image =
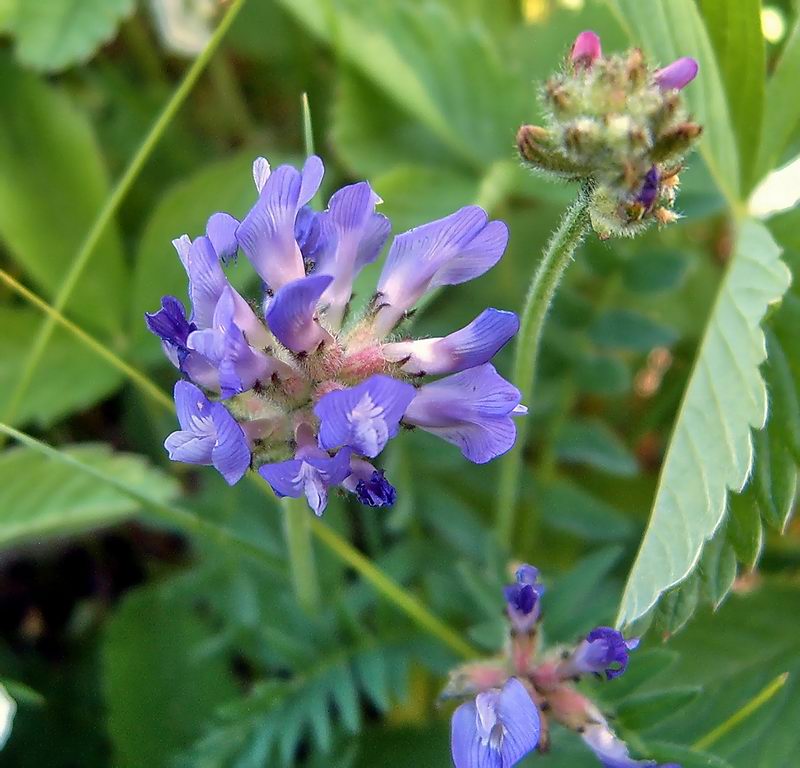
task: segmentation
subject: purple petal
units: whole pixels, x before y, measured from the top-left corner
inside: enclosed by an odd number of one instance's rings
[[[459,446],[464,456],[475,463],[484,463],[508,451],[514,445],[516,430],[511,416],[519,405],[520,392],[498,374],[492,365],[488,363],[425,385],[420,389],[405,413],[404,420]]]
[[[414,375],[435,375],[458,372],[487,363],[519,330],[519,321],[515,313],[492,309],[487,309],[466,327],[443,338],[426,339],[386,344],[381,348],[387,360],[398,362],[405,360],[401,370]]]
[[[185,234],[180,237],[172,240],[172,244],[178,254],[182,264],[188,273],[188,258],[192,243],[188,235]]]
[[[350,463],[350,473],[343,483],[344,487],[355,495],[360,503],[372,507],[390,507],[396,502],[396,489],[387,481],[383,470],[378,470],[370,463],[356,457],[352,457]]]
[[[243,431],[236,421],[221,403],[213,403],[212,408],[212,417],[216,433],[216,441],[211,456],[213,465],[222,475],[229,485],[233,485],[240,480],[250,466],[251,455],[248,443]]]
[[[331,392],[321,398],[314,408],[314,412],[320,418],[319,445],[327,450],[347,445],[359,454],[374,458],[382,451],[389,439],[395,436],[399,429],[399,422],[417,392],[412,385],[382,375],[375,375],[356,386],[348,389]]]
[[[319,254],[316,268],[318,272],[334,276],[334,281],[324,295],[329,306],[326,311],[329,321],[338,328],[341,323],[345,308],[351,297],[353,280],[363,266],[375,260],[387,239],[390,229],[389,221],[382,215],[375,212],[375,206],[380,200],[366,181],[341,188],[330,199],[328,210],[321,214],[321,225],[325,234],[326,246]]]
[[[577,66],[582,66],[588,69],[602,54],[601,41],[599,36],[591,30],[587,30],[580,33],[573,44],[570,55],[571,61]]]
[[[694,58],[688,57],[683,57],[673,62],[655,73],[655,79],[662,90],[681,89],[690,83],[697,75],[699,68],[698,62]]]
[[[307,158],[304,164],[301,174],[301,185],[299,195],[299,206],[301,207],[310,202],[318,190],[324,175],[324,166],[320,158],[316,155],[312,155]]]
[[[224,289],[228,286],[228,282],[211,242],[207,237],[202,236],[195,239],[189,251],[186,264],[186,268],[189,279],[189,293],[192,305],[192,320],[200,329],[212,326],[214,310]]]
[[[640,203],[644,208],[649,210],[653,205],[659,192],[660,178],[658,167],[654,165],[650,169],[645,176],[641,189],[636,197],[636,201]]]
[[[517,678],[510,678],[502,688],[496,706],[497,717],[503,728],[503,739],[501,745],[501,752],[503,759],[503,768],[509,768],[517,763],[537,746],[540,734],[540,719],[538,710],[525,686]]]
[[[235,257],[238,250],[238,243],[236,239],[236,231],[239,225],[239,221],[227,213],[221,212],[212,215],[207,222],[206,233],[218,258],[225,262]]]
[[[161,301],[161,309],[154,313],[145,313],[146,323],[149,330],[166,342],[178,348],[185,348],[188,336],[196,327],[186,319],[185,309],[182,303],[176,298],[172,296],[164,296]]]
[[[452,718],[451,733],[451,753],[455,768],[504,768],[501,752],[483,743],[478,733],[477,720],[477,710],[474,701],[470,701],[459,706],[455,711]]]
[[[659,768],[653,760],[636,760],[630,757],[627,746],[621,739],[617,738],[605,723],[594,723],[587,725],[582,735],[583,740],[592,750],[605,768]],[[681,768],[675,764],[670,763],[660,768]]]
[[[327,275],[312,275],[286,284],[276,294],[269,306],[266,317],[270,329],[278,340],[286,347],[296,353],[309,353],[315,351],[323,341],[330,340],[330,335],[319,324],[316,318],[317,302],[333,279]]]
[[[289,165],[283,165],[270,174],[263,187],[256,203],[239,226],[236,233],[237,240],[258,273],[274,292],[290,281],[303,277],[305,272],[302,255],[293,235],[297,213],[304,203],[300,202],[303,179],[299,171]]]
[[[182,429],[192,431],[199,435],[206,435],[213,434],[213,427],[211,417],[211,403],[197,386],[185,381],[177,381],[174,388],[174,395],[177,417]]]
[[[210,465],[212,461],[212,454],[216,439],[214,435],[199,436],[192,432],[182,430],[171,433],[166,439],[164,445],[171,460],[186,463],[202,465]]]
[[[508,228],[500,221],[488,222],[486,212],[476,206],[468,206],[447,217],[416,228],[396,237],[391,247],[378,284],[378,290],[382,306],[378,314],[377,325],[379,332],[387,333],[408,309],[429,289],[442,285],[461,283],[481,275],[493,266],[503,254],[508,240]]]
[[[276,494],[280,497],[287,497],[298,498],[303,492],[304,485],[302,473],[303,461],[296,459],[265,464],[258,469],[259,474],[268,482]]]

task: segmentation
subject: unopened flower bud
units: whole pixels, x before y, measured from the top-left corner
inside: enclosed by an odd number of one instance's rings
[[[655,73],[655,79],[658,85],[664,90],[675,89],[680,90],[690,83],[696,76],[698,72],[699,66],[697,61],[690,57],[683,57],[673,62]]]
[[[574,66],[587,68],[591,67],[592,63],[602,55],[601,42],[599,37],[594,31],[584,31],[579,34],[573,44],[570,54],[570,58]]]

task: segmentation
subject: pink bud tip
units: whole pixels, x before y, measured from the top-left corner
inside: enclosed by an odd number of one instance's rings
[[[678,89],[682,89],[687,85],[696,77],[699,67],[698,63],[694,58],[688,57],[682,57],[656,72],[655,77],[657,83],[663,90]]]
[[[570,58],[574,65],[589,68],[595,60],[602,55],[601,43],[600,38],[595,32],[587,30],[580,33],[577,37],[571,49]]]

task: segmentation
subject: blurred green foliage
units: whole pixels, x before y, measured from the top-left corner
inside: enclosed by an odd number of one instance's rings
[[[583,28],[598,30],[608,50],[639,44],[662,63],[682,54],[700,58],[701,76],[686,93],[705,130],[704,145],[682,175],[682,222],[631,241],[586,241],[557,296],[546,328],[512,552],[492,545],[497,465],[466,467],[459,455],[417,431],[394,442],[386,465],[400,494],[396,508],[377,512],[336,497],[324,520],[482,652],[493,653],[502,641],[501,593],[510,557],[532,561],[545,572],[549,639],[566,642],[618,613],[652,626],[623,679],[593,688],[638,751],[692,766],[787,766],[799,749],[800,533],[791,523],[800,457],[800,288],[785,286],[800,267],[800,211],[794,208],[761,222],[747,219],[747,197],[758,181],[800,150],[800,110],[795,96],[800,40],[795,3],[780,3],[788,28],[781,44],[764,46],[757,0],[482,1],[478,0],[248,0],[211,65],[159,142],[99,244],[65,309],[66,316],[169,390],[175,375],[141,320],[166,292],[183,296],[185,279],[169,241],[185,232],[195,236],[216,209],[242,215],[254,199],[249,164],[262,153],[275,163],[303,157],[300,94],[309,93],[316,149],[326,162],[325,196],[340,183],[369,177],[397,233],[476,201],[510,224],[507,256],[486,278],[442,293],[416,320],[421,335],[464,324],[486,305],[518,310],[543,245],[574,191],[525,174],[513,154],[515,129],[541,117],[535,91]],[[434,706],[440,683],[456,657],[322,545],[316,547],[324,607],[316,617],[303,614],[292,596],[277,505],[248,482],[231,489],[211,473],[170,466],[160,446],[173,418],[65,329],[56,330],[12,423],[96,470],[94,475],[23,446],[6,446],[0,458],[0,679],[27,684],[45,700],[23,696],[3,761],[12,766],[341,766],[448,765],[447,712]],[[52,301],[102,203],[189,64],[166,45],[146,2],[0,0],[0,258],[3,270]],[[0,422],[43,317],[3,283],[0,292]],[[747,720],[701,751],[693,747],[785,671],[789,681]],[[554,768],[595,764],[573,735],[558,732],[549,762]],[[375,265],[361,276],[356,299],[368,300]],[[652,509],[648,545],[630,573]],[[246,270],[236,265],[231,280],[247,288]],[[511,349],[497,363],[509,371]]]

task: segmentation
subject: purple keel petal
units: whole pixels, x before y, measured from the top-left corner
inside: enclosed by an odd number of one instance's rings
[[[270,330],[283,345],[295,353],[310,353],[316,350],[323,341],[328,341],[332,338],[319,324],[316,318],[316,309],[319,299],[333,279],[327,275],[312,275],[286,284],[276,294],[269,306],[266,317]]]
[[[326,246],[319,254],[316,268],[319,273],[329,274],[335,279],[324,295],[327,303],[326,318],[335,328],[340,326],[346,306],[351,297],[353,280],[364,265],[375,260],[387,239],[390,229],[389,221],[382,215],[375,212],[375,206],[380,200],[366,181],[341,188],[330,199],[328,210],[321,214],[322,221],[321,226],[325,233]]]
[[[699,68],[698,62],[694,59],[690,57],[683,57],[673,62],[655,73],[655,78],[660,88],[664,90],[677,89],[682,89],[692,81],[697,75]]]
[[[390,507],[396,502],[396,489],[386,480],[384,471],[376,469],[372,464],[356,457],[352,457],[350,464],[350,475],[343,481],[343,486],[357,497],[360,503],[372,507]]]
[[[215,402],[212,406],[212,417],[216,433],[216,440],[211,456],[213,465],[222,475],[229,485],[233,485],[240,480],[250,466],[251,455],[248,443],[244,433],[239,425],[223,405]]]
[[[515,313],[492,309],[487,309],[466,327],[443,338],[426,339],[386,344],[381,348],[386,360],[397,362],[403,361],[402,370],[413,375],[437,375],[462,371],[488,362],[519,330],[519,321]]]
[[[165,446],[172,460],[205,465],[210,464],[212,451],[216,440],[216,432],[212,417],[213,405],[195,385],[185,381],[178,381],[174,388],[174,395],[177,415],[181,429],[168,436],[165,442]]]
[[[212,453],[216,439],[213,435],[207,436],[199,436],[192,432],[182,430],[171,433],[166,439],[164,445],[171,460],[186,463],[202,465],[212,465]]]
[[[475,463],[484,463],[502,454],[512,447],[516,437],[516,431],[511,415],[517,412],[520,394],[518,390],[498,374],[492,365],[488,363],[422,386],[405,413],[404,420],[434,434],[460,447],[464,456]]]
[[[500,221],[488,222],[486,212],[476,206],[468,206],[447,217],[416,228],[395,238],[390,250],[378,284],[381,306],[376,319],[376,328],[380,334],[391,330],[404,313],[429,289],[442,285],[461,283],[483,274],[498,261],[505,249],[508,238],[508,228]]]
[[[235,257],[238,250],[238,243],[236,239],[236,231],[239,225],[239,221],[227,213],[221,212],[212,215],[207,222],[206,233],[218,258],[225,262]]]
[[[195,239],[191,246],[187,257],[186,268],[189,279],[189,293],[192,305],[192,319],[198,328],[207,328],[212,325],[214,311],[218,301],[224,289],[228,286],[228,282],[209,238],[202,236]]]
[[[319,443],[322,448],[328,450],[347,445],[359,454],[374,458],[382,451],[389,439],[395,436],[399,429],[399,422],[417,392],[411,385],[386,376],[374,375],[357,386],[348,389],[331,392],[321,398],[313,410],[320,419]]]
[[[154,313],[145,313],[146,323],[149,330],[164,341],[179,349],[185,349],[188,336],[196,327],[186,319],[185,309],[182,303],[176,298],[172,296],[164,296],[161,301],[161,309]]]

